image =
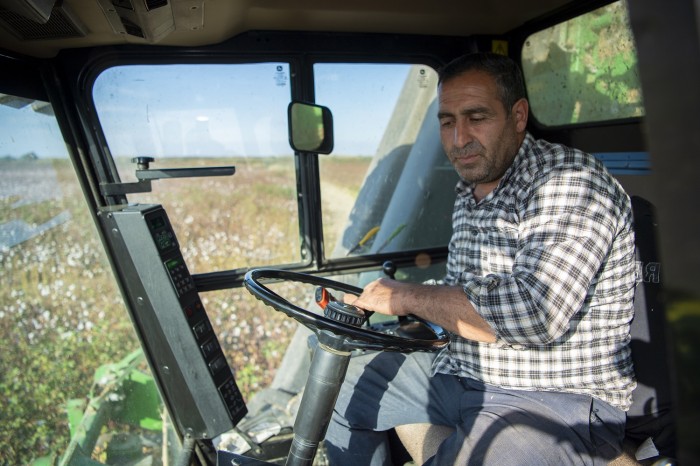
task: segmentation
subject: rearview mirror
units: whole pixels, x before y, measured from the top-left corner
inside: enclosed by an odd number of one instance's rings
[[[295,151],[328,154],[332,152],[334,143],[333,138],[333,126],[332,115],[330,111],[327,107],[299,102],[292,102],[288,108],[288,117],[289,137],[290,145]]]

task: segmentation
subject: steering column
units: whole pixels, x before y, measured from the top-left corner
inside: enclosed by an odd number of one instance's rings
[[[288,466],[302,466],[311,465],[319,445],[323,439],[348,367],[352,351],[358,349],[406,352],[421,351],[437,351],[448,344],[447,336],[439,336],[426,326],[427,332],[413,334],[420,336],[411,338],[379,332],[363,326],[371,313],[339,301],[331,300],[326,303],[323,317],[293,304],[278,295],[261,283],[263,279],[301,282],[357,295],[361,294],[362,289],[320,277],[276,269],[253,269],[245,275],[245,285],[248,291],[266,304],[298,321],[314,332],[318,338],[318,345],[314,352],[307,382],[294,426],[294,436],[286,464]]]

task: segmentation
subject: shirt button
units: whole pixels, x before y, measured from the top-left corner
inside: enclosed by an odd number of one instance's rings
[[[473,229],[471,232],[473,236],[477,236],[479,233],[477,229]]]

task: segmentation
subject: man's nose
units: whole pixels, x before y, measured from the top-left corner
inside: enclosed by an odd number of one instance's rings
[[[453,142],[454,146],[460,148],[464,147],[469,144],[474,140],[470,125],[466,122],[460,122],[457,124],[455,124],[454,129]]]

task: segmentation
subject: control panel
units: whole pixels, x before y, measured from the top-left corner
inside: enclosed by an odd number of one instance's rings
[[[120,210],[101,214],[101,220],[107,224],[112,234],[109,241],[115,250],[115,267],[120,275],[123,289],[136,327],[170,414],[181,430],[197,438],[211,438],[233,428],[248,413],[245,404],[209,319],[182,254],[175,234],[164,209],[158,205],[132,205]]]

